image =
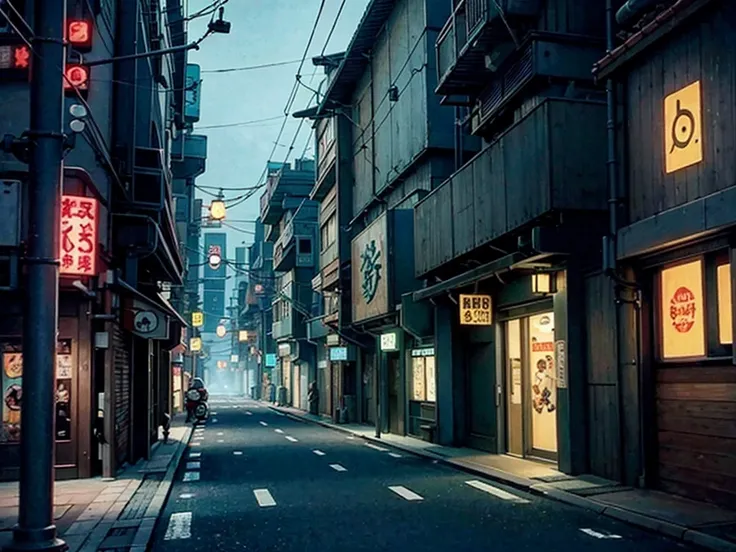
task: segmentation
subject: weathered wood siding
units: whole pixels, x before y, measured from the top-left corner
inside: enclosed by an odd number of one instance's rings
[[[417,275],[424,275],[451,260],[532,222],[547,212],[555,210],[604,210],[606,205],[605,148],[585,149],[584,144],[605,142],[605,106],[597,103],[549,99],[542,103],[456,173],[418,205],[415,212],[416,224],[415,254]]]
[[[736,508],[736,413],[736,371],[732,365],[724,364],[706,366],[660,367],[657,371],[657,407],[659,486],[663,490],[718,504],[730,508]]]
[[[628,202],[630,221],[634,222],[651,216],[660,211],[681,205],[736,184],[736,131],[736,50],[733,46],[733,30],[736,23],[736,3],[719,1],[716,13],[706,13],[685,28],[674,33],[671,39],[660,44],[646,56],[646,60],[633,67],[627,78],[626,138],[628,145]],[[664,170],[664,99],[667,95],[699,79],[702,87],[703,159],[701,163],[668,175]]]
[[[614,480],[619,480],[622,471],[621,454],[621,433],[619,421],[619,396],[617,354],[616,306],[614,300],[613,286],[609,278],[603,274],[595,274],[585,278],[586,364],[589,421],[588,425],[589,459],[590,473]]]
[[[428,23],[445,19],[449,14],[449,3],[426,0],[398,0],[392,13],[374,45],[370,63],[357,86],[353,97],[355,192],[353,196],[353,211],[356,216],[371,201],[406,172],[422,152],[429,148],[451,149],[453,145],[454,111],[439,105],[439,98],[432,93],[436,85],[434,45],[438,29]],[[388,96],[393,86],[398,93],[398,101],[392,101]]]

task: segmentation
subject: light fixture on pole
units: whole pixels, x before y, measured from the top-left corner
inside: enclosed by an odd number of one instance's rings
[[[222,262],[222,258],[220,254],[216,253],[210,253],[209,257],[208,258],[208,263],[211,269],[216,270],[219,268]]]
[[[216,333],[217,337],[222,338],[227,334],[227,330],[225,325],[221,324],[219,324],[216,329]]]
[[[219,221],[224,220],[226,216],[226,207],[222,190],[220,190],[216,199],[211,202],[209,210],[210,210],[210,216],[212,220]]]

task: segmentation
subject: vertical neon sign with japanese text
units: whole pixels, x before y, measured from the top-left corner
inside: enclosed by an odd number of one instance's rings
[[[92,198],[79,196],[63,195],[62,200],[61,212],[60,255],[60,275],[65,276],[96,276],[97,264],[97,244],[99,204],[97,200]]]

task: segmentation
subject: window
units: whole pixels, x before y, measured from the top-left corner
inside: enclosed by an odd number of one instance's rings
[[[337,214],[333,213],[321,227],[321,250],[323,252],[336,242],[337,232]]]
[[[298,243],[298,254],[302,255],[312,254],[312,244],[311,239],[307,238],[299,238]]]
[[[411,389],[413,401],[432,402],[436,402],[435,367],[435,356],[412,356],[412,382]]]
[[[733,329],[732,320],[731,273],[727,256],[706,256],[664,268],[659,273],[659,295],[658,320],[660,340],[660,358],[664,360],[713,357],[730,355]]]

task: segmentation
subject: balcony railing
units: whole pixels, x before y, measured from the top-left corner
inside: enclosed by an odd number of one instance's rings
[[[417,276],[423,276],[452,260],[470,253],[495,240],[528,226],[554,211],[603,211],[606,207],[605,148],[594,147],[581,151],[581,144],[605,144],[605,106],[600,103],[565,100],[546,100],[425,198],[415,209],[415,259]]]

